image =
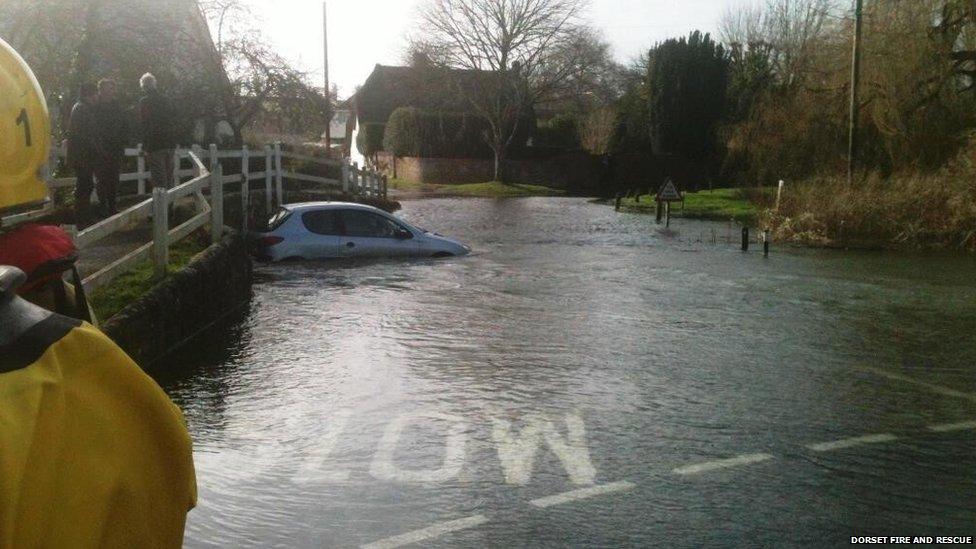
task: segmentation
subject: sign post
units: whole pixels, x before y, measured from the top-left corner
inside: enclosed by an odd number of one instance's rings
[[[670,227],[670,202],[683,202],[683,196],[669,177],[658,191],[656,199],[658,204],[657,215],[657,222],[660,223],[661,217],[661,207],[663,203],[666,212],[666,227]]]

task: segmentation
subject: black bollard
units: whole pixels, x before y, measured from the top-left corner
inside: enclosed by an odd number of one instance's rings
[[[769,257],[770,237],[770,232],[767,228],[763,234],[763,245],[764,257]]]
[[[749,229],[747,225],[742,228],[742,241],[741,248],[743,252],[747,252],[749,248]]]

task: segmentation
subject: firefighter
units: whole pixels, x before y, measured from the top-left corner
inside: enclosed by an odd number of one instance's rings
[[[196,487],[190,438],[181,413],[162,390],[120,348],[88,322],[45,309],[20,297],[17,291],[29,286],[34,290],[48,286],[57,295],[61,274],[73,260],[73,248],[49,227],[35,226],[8,233],[0,251],[32,271],[30,278],[19,267],[0,265],[0,549],[61,547],[176,548],[182,545],[186,514],[196,503]],[[47,160],[49,122],[43,96],[28,66],[7,44],[0,39],[0,213],[44,202],[47,190],[38,173]],[[68,295],[60,296],[66,312],[71,312]],[[85,317],[75,300],[75,316]],[[38,238],[33,245],[19,238]]]

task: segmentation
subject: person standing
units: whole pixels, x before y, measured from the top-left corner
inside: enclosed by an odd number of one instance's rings
[[[77,181],[74,193],[75,199],[75,215],[80,220],[86,216],[90,207],[90,199],[94,184],[93,169],[97,147],[96,138],[95,105],[97,90],[93,84],[87,83],[81,86],[79,98],[71,110],[68,129],[67,148],[67,161],[72,167],[77,177]]]
[[[171,188],[174,183],[174,151],[176,144],[173,128],[173,113],[169,101],[158,92],[158,85],[155,76],[149,72],[140,77],[140,87],[143,93],[140,104],[141,137],[144,150],[148,153],[149,165],[153,186],[160,186],[164,188]]]
[[[97,127],[97,151],[95,165],[95,173],[102,216],[108,217],[117,213],[116,196],[127,131],[127,127],[125,115],[117,100],[117,83],[111,79],[104,79],[98,82],[98,97],[95,110],[95,119]]]

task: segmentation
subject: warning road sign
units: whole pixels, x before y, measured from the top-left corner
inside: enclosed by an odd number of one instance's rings
[[[683,197],[676,187],[671,179],[667,179],[659,190],[657,196],[657,200],[665,202],[679,201],[683,201]]]

